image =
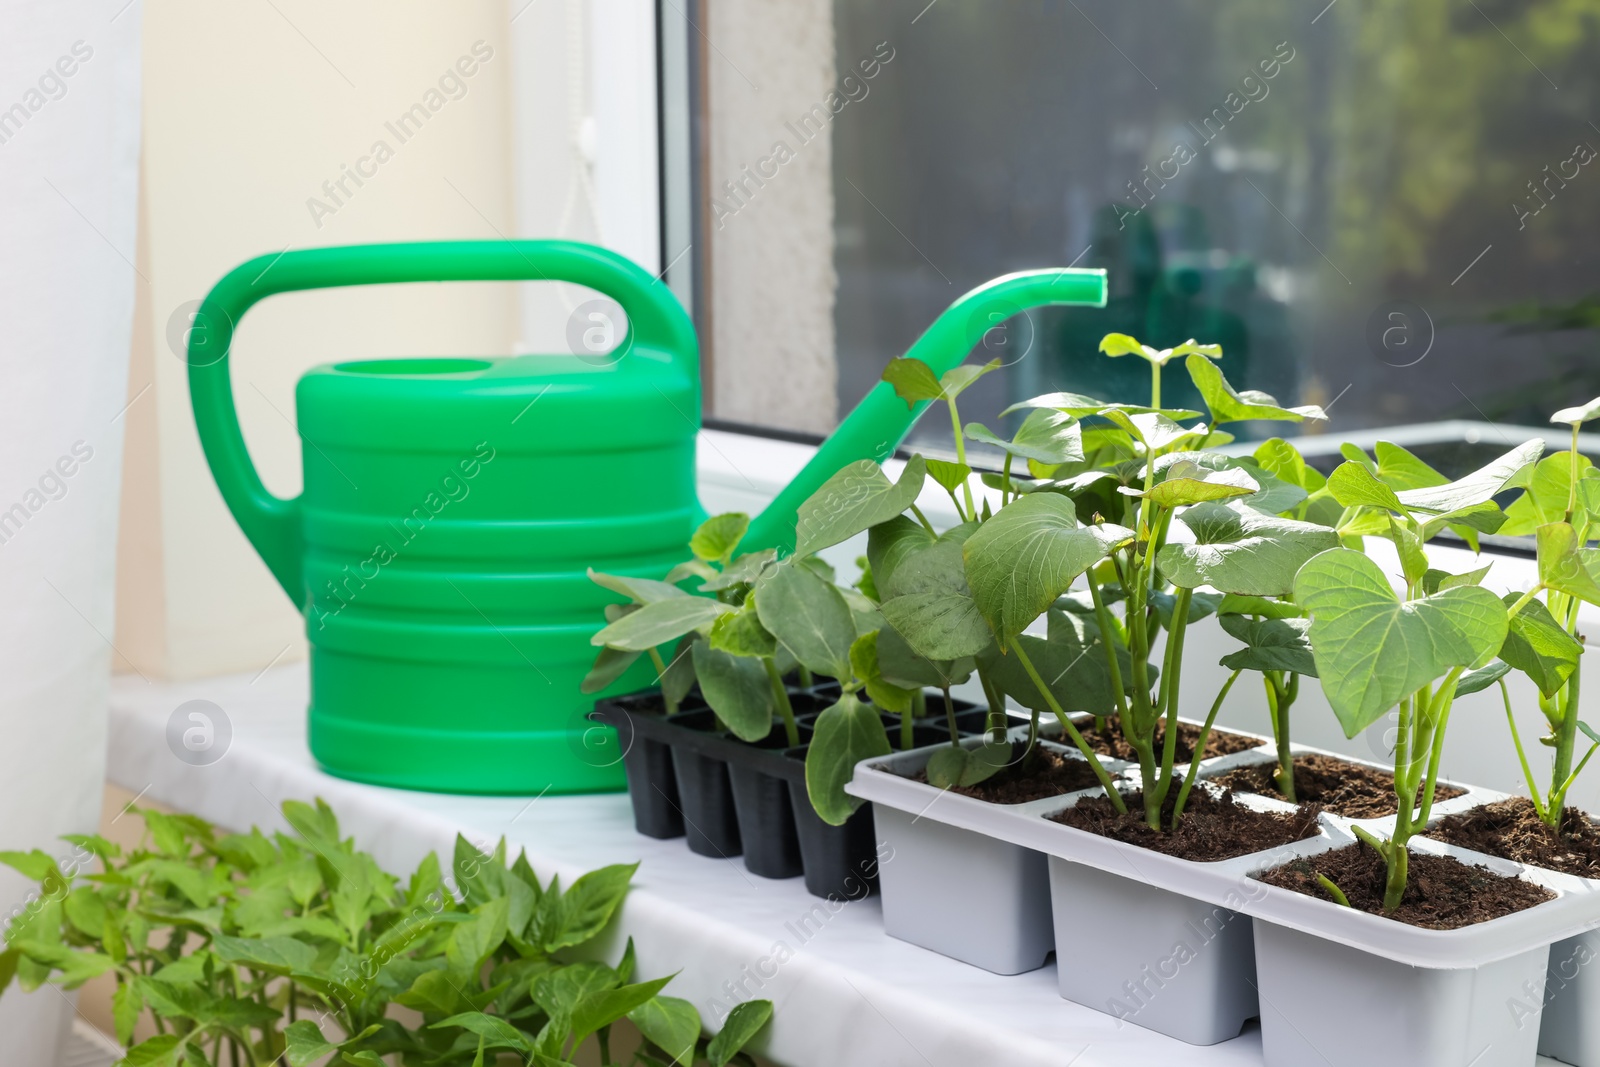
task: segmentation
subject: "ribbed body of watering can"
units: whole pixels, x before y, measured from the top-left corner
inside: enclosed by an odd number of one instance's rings
[[[695,490],[695,445],[700,423],[698,352],[692,324],[667,288],[632,262],[599,248],[569,242],[499,241],[376,245],[293,251],[246,262],[219,281],[198,312],[189,350],[191,393],[201,442],[227,506],[286,592],[306,614],[311,662],[310,742],[315,758],[333,774],[381,784],[449,792],[530,794],[620,789],[625,784],[615,736],[587,718],[594,700],[578,688],[596,652],[589,643],[612,596],[589,581],[585,569],[658,578],[687,554],[688,539],[704,515]],[[269,494],[250,462],[233,408],[228,355],[238,321],[258,300],[282,292],[367,284],[474,280],[557,280],[584,285],[616,299],[628,317],[627,333],[613,355],[389,359],[329,364],[312,369],[297,383],[296,406],[303,451],[303,493],[291,501]],[[940,372],[960,362],[984,333],[1014,312],[1045,304],[1104,304],[1103,272],[1054,270],[1009,276],[965,296],[910,351]],[[744,548],[792,546],[796,507],[838,468],[861,458],[882,459],[894,450],[915,416],[881,383],[839,428],[804,471],[752,525]],[[645,686],[653,680],[645,664],[618,683],[617,692]]]

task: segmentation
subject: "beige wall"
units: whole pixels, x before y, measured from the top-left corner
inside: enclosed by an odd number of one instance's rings
[[[186,366],[169,344],[173,316],[243,259],[292,247],[377,241],[504,236],[522,234],[554,234],[561,215],[549,205],[573,177],[568,138],[551,135],[542,156],[512,160],[516,66],[558,74],[520,98],[552,113],[551,130],[568,122],[564,53],[584,32],[582,0],[458,0],[450,4],[369,0],[330,5],[301,0],[241,5],[192,0],[146,0],[144,186],[138,259],[151,284],[141,289],[133,352],[118,592],[117,644],[123,661],[150,676],[187,677],[253,669],[303,655],[303,623],[225,510],[200,451],[189,408]],[[294,294],[269,300],[252,311],[232,347],[234,393],[247,443],[268,487],[283,496],[300,490],[300,443],[294,429],[293,383],[312,364],[378,355],[506,354],[522,330],[515,291],[508,285],[419,285]],[[479,42],[494,53],[408,142],[385,127],[437,86],[440,76]],[[359,188],[347,178],[337,201],[322,187],[374,150],[380,140],[394,152]],[[517,209],[517,181],[534,196]]]
[[[804,141],[796,132],[801,117],[823,103],[836,84],[831,0],[708,0],[704,46],[710,139],[707,166],[712,201],[708,208],[713,345],[712,412],[725,419],[823,431],[833,428],[836,414],[836,368],[834,345],[833,193],[831,171],[831,129]]]

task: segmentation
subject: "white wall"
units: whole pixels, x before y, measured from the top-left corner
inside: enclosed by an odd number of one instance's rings
[[[641,188],[655,153],[636,146],[640,110],[654,108],[652,28],[627,24],[649,0],[464,0],[444,6],[412,0],[359,0],[332,6],[301,0],[239,5],[190,0],[146,0],[144,194],[139,259],[152,283],[143,290],[134,349],[126,498],[122,520],[117,638],[131,665],[148,674],[183,678],[254,669],[303,656],[303,623],[228,515],[202,458],[189,407],[186,367],[168,337],[181,339],[185,307],[243,259],[295,247],[398,240],[551,236],[609,240],[650,265],[655,188]],[[238,332],[232,353],[234,392],[246,440],[269,489],[286,496],[300,490],[300,443],[294,428],[293,383],[315,363],[383,355],[507,354],[529,337],[562,343],[567,312],[555,293],[521,301],[511,285],[456,284],[364,288],[282,296],[258,305]],[[404,144],[386,125],[439,86],[440,77],[477,46],[477,69]],[[593,172],[570,131],[593,107],[619,128],[596,139]],[[363,184],[324,188],[372,153],[379,140],[394,152]],[[625,24],[618,46],[597,57],[590,45],[590,2],[599,25]],[[606,194],[594,212],[581,196],[590,183]],[[604,71],[606,87],[597,93],[586,82]],[[618,145],[616,168],[603,149]]]

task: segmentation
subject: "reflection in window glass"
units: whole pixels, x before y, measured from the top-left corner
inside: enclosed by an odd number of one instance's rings
[[[977,0],[837,0],[835,10],[839,69],[886,40],[896,51],[865,99],[842,111],[833,124],[840,404],[846,410],[954,297],[982,280],[1014,270],[1074,263],[1108,270],[1112,302],[1106,310],[1052,309],[1017,319],[987,338],[992,353],[1017,362],[964,396],[963,417],[991,424],[1010,401],[1056,388],[1139,402],[1148,392],[1147,369],[1094,354],[1099,337],[1115,329],[1165,347],[1192,337],[1224,346],[1224,370],[1237,387],[1266,390],[1285,402],[1330,405],[1329,432],[1456,418],[1542,425],[1552,410],[1600,394],[1600,265],[1593,236],[1600,231],[1600,0],[1529,5],[1483,0],[1295,0],[1046,0],[999,4]],[[1196,401],[1182,364],[1172,364],[1162,384],[1166,401]],[[949,443],[949,426],[930,418],[915,431],[920,444]]]

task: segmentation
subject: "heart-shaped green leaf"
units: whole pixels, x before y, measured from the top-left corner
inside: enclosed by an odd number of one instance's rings
[[[739,610],[719,616],[712,625],[709,637],[710,647],[717,651],[739,657],[771,657],[776,653],[777,639],[760,623],[755,594],[751,593]]]
[[[1216,344],[1199,345],[1192,338],[1180,345],[1166,349],[1158,349],[1140,342],[1127,334],[1111,333],[1104,336],[1099,347],[1100,352],[1109,356],[1136,355],[1157,366],[1163,366],[1173,358],[1184,356],[1203,356],[1219,360],[1222,355],[1221,346]]]
[[[1235,391],[1215,364],[1200,355],[1190,355],[1186,361],[1186,369],[1210,411],[1213,425],[1249,420],[1270,420],[1300,422],[1307,419],[1326,420],[1326,415],[1320,407],[1313,405],[1285,408],[1271,395],[1255,390]]]
[[[1109,407],[1098,413],[1140,441],[1150,453],[1161,452],[1181,442],[1206,435],[1207,429],[1203,425],[1192,428],[1185,428],[1162,412],[1149,411],[1137,412],[1130,414],[1116,407]]]
[[[925,460],[928,475],[949,492],[953,493],[969,480],[973,469],[966,464],[933,459]]]
[[[1573,426],[1578,426],[1600,416],[1600,398],[1596,398],[1585,404],[1561,409],[1551,415],[1550,422],[1554,424],[1565,424]]]
[[[762,660],[721,651],[702,640],[693,646],[694,668],[702,693],[710,707],[734,734],[744,741],[755,742],[764,739],[770,731],[776,709],[771,685]]]
[[[1360,552],[1338,547],[1312,558],[1300,570],[1294,582],[1295,599],[1311,613],[1310,636],[1323,689],[1348,738],[1353,737],[1407,697],[1458,667],[1473,668],[1486,665],[1502,647],[1508,628],[1506,608],[1495,595],[1478,586],[1456,587],[1416,601],[1402,602],[1377,564]]]
[[[1092,617],[1052,610],[1048,615],[1048,638],[1023,634],[1016,639],[1063,710],[1106,716],[1116,711],[1114,692],[1099,630]],[[992,652],[982,659],[983,670],[1009,696],[1025,707],[1048,715],[1053,709],[1015,655]],[[1113,647],[1125,686],[1131,677],[1131,661],[1126,646],[1118,639]]]
[[[1172,540],[1159,551],[1157,561],[1162,573],[1177,586],[1192,589],[1204,585],[1225,593],[1261,596],[1284,596],[1292,591],[1295,574],[1305,562],[1322,551],[1339,546],[1336,533],[1321,526],[1266,514],[1239,504],[1206,503],[1191,507],[1176,519],[1194,536],[1191,544]]]
[[[902,561],[918,550],[935,542],[936,536],[917,522],[903,515],[873,526],[868,533],[868,563],[880,600],[891,598],[900,591],[895,585],[895,574]]]
[[[938,377],[927,364],[920,360],[904,357],[896,357],[890,361],[881,374],[881,380],[888,382],[892,385],[897,395],[911,408],[917,403],[939,399],[944,393]]]
[[[874,631],[860,635],[852,645],[850,651],[850,660],[854,677],[862,682],[872,703],[884,711],[900,714],[906,713],[911,709],[914,693],[913,688],[895,685],[884,678],[879,661],[878,644],[881,631]]]
[[[1527,675],[1547,698],[1558,692],[1577,668],[1584,647],[1564,629],[1543,603],[1536,599],[1528,602],[1514,615],[1510,616],[1508,633],[1499,655],[1506,663]],[[1521,598],[1518,594],[1511,593],[1502,598],[1509,608]]]
[[[1376,476],[1396,491],[1433,487],[1447,484],[1450,480],[1404,448],[1386,441],[1378,441],[1374,447],[1377,460]]]
[[[1081,526],[1072,501],[1054,493],[1034,493],[1011,502],[967,539],[964,550],[966,578],[976,605],[1003,648],[1037,618],[1088,568],[1134,537],[1133,531],[1114,525]]]
[[[1573,457],[1570,452],[1564,451],[1543,458],[1533,469],[1524,492],[1506,508],[1507,521],[1501,532],[1508,536],[1531,535],[1538,526],[1565,520],[1568,504],[1572,497],[1571,484]],[[1577,502],[1587,516],[1600,512],[1600,477],[1596,477],[1592,462],[1580,454],[1577,458],[1580,482]]]
[[[857,635],[849,606],[837,588],[806,567],[790,562],[779,567],[757,589],[757,607],[760,622],[804,667],[818,674],[839,679],[849,679],[849,650]]]
[[[1488,502],[1526,467],[1536,462],[1545,447],[1542,440],[1535,439],[1518,446],[1485,466],[1457,480],[1441,485],[1400,491],[1397,495],[1404,507],[1411,510],[1442,514],[1457,512]]]
[[[1535,531],[1538,559],[1538,573],[1543,586],[1600,606],[1600,585],[1588,568],[1574,528],[1565,521],[1543,525]]]
[[[926,773],[929,784],[941,789],[973,786],[995,775],[1012,761],[1013,747],[1009,741],[996,743],[986,739],[982,744],[972,747],[942,746],[932,754],[926,767]]]
[[[1057,465],[1084,460],[1084,455],[1081,426],[1076,418],[1054,410],[1040,409],[1029,414],[1011,441],[1005,441],[980,424],[970,423],[964,429],[965,436],[972,440],[991,445],[1012,455],[1046,464]]]
[[[748,528],[750,520],[748,515],[741,513],[724,513],[707,519],[696,531],[690,541],[690,549],[701,561],[725,563],[729,561]]]
[[[978,526],[968,524],[950,530],[936,540],[906,537],[896,543],[894,559],[885,561],[891,568],[891,576],[880,607],[883,616],[917,654],[932,660],[953,660],[976,655],[992,643],[991,634],[972,597],[963,565],[963,545]]]
[[[877,633],[877,651],[880,673],[890,684],[907,689],[916,689],[927,686],[946,688],[961,684],[969,678],[974,668],[972,657],[963,657],[951,660],[931,660],[916,653],[899,633],[888,625]],[[985,637],[989,633],[985,623]]]
[[[1314,493],[1326,484],[1326,479],[1320,472],[1306,464],[1299,450],[1281,438],[1272,438],[1259,445],[1252,456],[1261,467],[1276,478],[1300,487],[1308,493]]]
[[[1310,620],[1302,618],[1254,619],[1238,615],[1226,615],[1219,618],[1224,631],[1246,644],[1246,648],[1224,657],[1221,664],[1231,670],[1286,671],[1316,677],[1317,670],[1308,634]]]
[[[1406,514],[1406,509],[1393,489],[1376,477],[1371,467],[1359,461],[1348,460],[1334,469],[1327,479],[1327,490],[1342,507],[1372,507],[1402,514]]]
[[[1153,486],[1146,498],[1156,506],[1172,508],[1251,495],[1260,491],[1260,485],[1248,472],[1240,468],[1227,468],[1219,470],[1208,470],[1192,462],[1184,462],[1172,465],[1162,480]],[[1146,495],[1125,487],[1124,492],[1128,495]]]
[[[817,814],[830,825],[842,825],[863,801],[844,792],[844,787],[852,778],[856,764],[864,759],[885,756],[891,752],[891,746],[881,718],[875,708],[860,701],[854,694],[847,693],[818,715],[805,761],[805,771],[808,795]]]
[[[878,465],[869,460],[860,460],[845,467],[832,476],[798,510],[796,555],[806,556],[846,540],[871,527],[900,515],[914,503],[924,483],[926,468],[922,457],[915,456],[907,463],[899,481],[892,484]]]

